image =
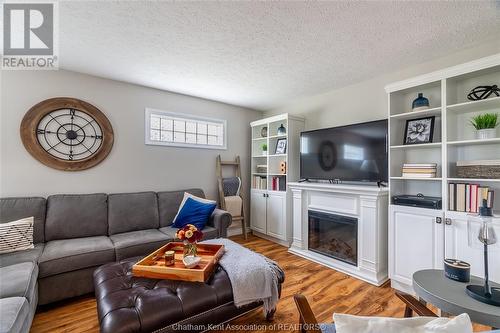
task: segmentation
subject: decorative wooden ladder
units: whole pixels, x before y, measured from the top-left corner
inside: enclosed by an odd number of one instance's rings
[[[242,200],[241,211],[240,216],[233,216],[232,219],[234,221],[241,221],[243,235],[245,240],[247,239],[246,226],[245,211],[244,198],[242,193],[243,191],[243,183],[241,175],[240,157],[237,155],[234,161],[222,161],[220,155],[218,155],[216,161],[216,169],[218,185],[219,203],[221,209],[225,210],[226,206],[223,187],[222,167],[227,166],[236,168],[236,177],[239,177],[241,181],[241,187],[239,195]]]

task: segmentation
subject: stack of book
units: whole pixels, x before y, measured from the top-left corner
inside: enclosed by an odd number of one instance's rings
[[[267,178],[265,177],[258,176],[254,176],[253,179],[252,187],[255,189],[267,189]]]
[[[404,163],[402,171],[402,177],[406,177],[427,178],[435,178],[437,173],[437,163]]]
[[[483,205],[483,200],[487,200],[487,206],[493,209],[494,195],[494,191],[487,187],[476,184],[454,183],[449,183],[449,210],[462,212],[479,213],[479,207]]]
[[[275,176],[273,177],[272,178],[272,182],[271,187],[273,191],[285,191],[286,189],[286,181],[285,177]]]

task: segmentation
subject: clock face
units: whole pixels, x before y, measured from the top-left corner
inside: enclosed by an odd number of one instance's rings
[[[113,145],[114,135],[110,122],[102,112],[94,106],[86,102],[72,98],[53,98],[41,102],[31,108],[24,117],[21,126],[21,137],[24,145],[30,154],[45,165],[62,170],[73,171],[87,169],[101,162],[109,153]]]
[[[77,161],[86,159],[99,151],[103,141],[103,135],[102,130],[97,121],[90,115],[84,112],[74,109],[63,109],[56,110],[47,114],[41,119],[36,128],[37,139],[42,148],[51,155],[57,158],[70,161]]]

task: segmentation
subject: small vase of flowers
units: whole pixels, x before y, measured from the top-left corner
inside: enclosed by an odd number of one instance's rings
[[[184,258],[190,256],[197,257],[197,242],[202,239],[203,233],[199,230],[195,226],[191,224],[187,224],[187,225],[180,229],[176,233],[176,238],[184,242],[184,249],[183,254]]]

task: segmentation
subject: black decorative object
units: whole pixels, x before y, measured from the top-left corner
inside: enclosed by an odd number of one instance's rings
[[[412,102],[412,111],[419,111],[424,110],[429,108],[429,101],[425,96],[424,98],[423,93],[418,93],[418,97]]]
[[[470,225],[470,220],[480,219],[481,226],[477,238],[483,245],[484,268],[485,272],[484,285],[468,285],[466,288],[466,293],[471,297],[481,302],[492,305],[500,306],[500,288],[492,287],[489,282],[488,251],[488,246],[496,243],[497,241],[495,230],[493,224],[493,218],[492,209],[487,204],[487,200],[484,199],[482,206],[480,209],[479,216],[475,216],[469,217],[468,225]],[[469,226],[469,234],[473,230]]]
[[[492,94],[499,98],[500,94],[500,89],[497,85],[494,85],[490,86],[478,86],[472,89],[470,93],[467,96],[468,99],[472,101],[481,100],[489,98]]]
[[[431,143],[433,139],[435,117],[434,116],[428,117],[410,120],[406,121],[404,145],[413,144],[418,144]]]
[[[281,139],[279,139],[277,140],[275,154],[284,154],[286,153],[287,139],[285,138]]]
[[[470,282],[470,264],[466,262],[454,259],[444,259],[444,266],[445,276],[450,279],[460,282]]]
[[[279,135],[285,135],[286,133],[286,129],[282,123],[279,128],[278,126],[277,133]]]
[[[263,127],[261,130],[261,136],[263,137],[267,137],[268,133],[268,129],[267,127]]]

